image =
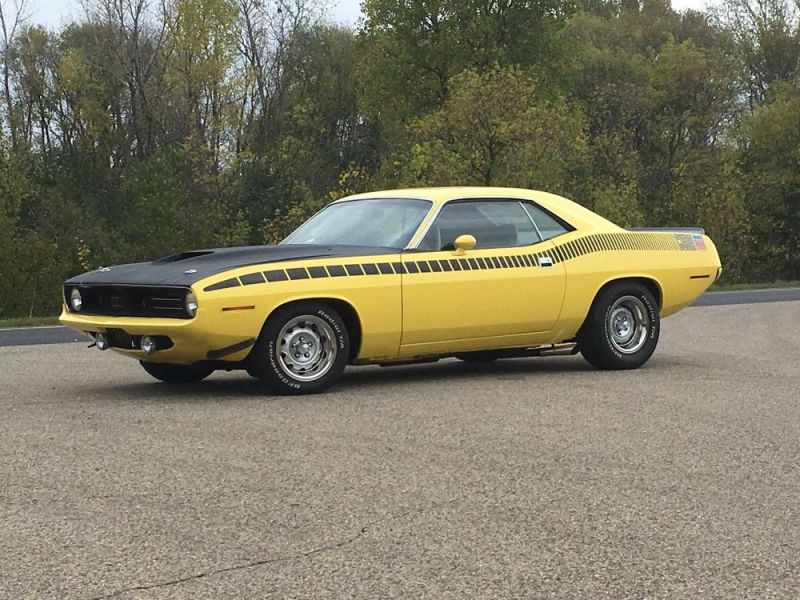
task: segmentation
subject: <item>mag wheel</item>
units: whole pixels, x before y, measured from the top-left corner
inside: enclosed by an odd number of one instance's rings
[[[600,292],[596,298],[578,337],[581,352],[586,360],[595,367],[603,369],[631,369],[639,367],[647,361],[655,350],[658,341],[660,326],[657,304],[651,292],[643,285],[633,282],[621,282],[612,284]]]
[[[318,393],[327,389],[341,377],[349,357],[349,336],[343,318],[328,305],[315,303],[304,303],[277,310],[266,322],[250,360],[248,371],[255,375],[271,390],[277,393],[291,395]]]
[[[146,372],[155,378],[165,383],[174,384],[190,383],[197,382],[209,376],[215,369],[211,367],[198,363],[190,365],[179,365],[139,361]]]

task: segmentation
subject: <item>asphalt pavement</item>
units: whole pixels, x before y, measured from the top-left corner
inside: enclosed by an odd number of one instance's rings
[[[778,303],[690,308],[664,321],[659,349],[643,369],[626,372],[592,371],[579,356],[510,360],[475,366],[450,360],[431,365],[351,368],[340,385],[324,395],[296,398],[265,396],[254,380],[241,373],[222,373],[185,388],[156,383],[133,361],[73,344],[5,347],[0,356],[0,598],[416,598],[633,598],[798,598],[800,576],[800,302]]]

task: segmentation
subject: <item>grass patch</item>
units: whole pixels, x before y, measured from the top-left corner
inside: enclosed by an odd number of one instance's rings
[[[789,281],[777,280],[779,281],[756,283],[732,283],[728,284],[724,283],[720,284],[716,283],[710,287],[710,291],[733,291],[746,290],[769,289],[779,289],[800,287],[800,281]]]
[[[18,318],[0,319],[0,328],[26,327],[37,326],[45,326],[58,325],[58,317],[54,316],[48,317],[24,317]]]

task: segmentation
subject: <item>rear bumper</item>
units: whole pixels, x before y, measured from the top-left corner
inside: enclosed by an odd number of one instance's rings
[[[109,349],[135,359],[174,364],[188,364],[205,360],[221,360],[235,362],[246,358],[255,342],[254,338],[235,331],[224,331],[219,322],[214,326],[212,318],[201,308],[194,319],[151,318],[147,317],[115,317],[72,313],[63,308],[59,318],[60,324],[91,336],[99,332],[106,333],[118,342]],[[143,335],[168,338],[171,343],[170,347],[159,349],[147,356],[138,346],[138,339]]]

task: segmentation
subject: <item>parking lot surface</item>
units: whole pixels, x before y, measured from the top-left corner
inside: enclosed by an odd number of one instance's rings
[[[451,359],[433,365],[353,368],[330,394],[299,398],[269,397],[244,373],[217,373],[203,383],[177,388],[156,383],[133,361],[76,344],[0,347],[0,598],[800,598],[800,301],[691,308],[664,321],[659,349],[644,369],[626,372],[595,372],[579,357],[507,360],[475,367]]]

